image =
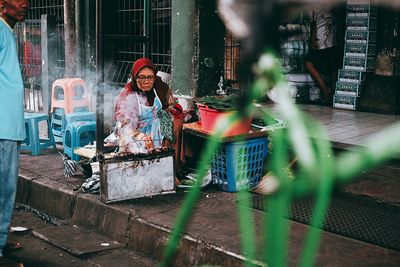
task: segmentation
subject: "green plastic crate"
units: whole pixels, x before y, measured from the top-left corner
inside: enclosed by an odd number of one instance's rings
[[[363,4],[359,4],[355,2],[353,3],[348,3],[347,6],[347,11],[351,13],[368,13],[372,15],[376,15],[377,14],[377,10],[376,6],[372,5],[372,6],[368,3]]]
[[[367,71],[372,71],[375,67],[375,58],[371,57],[366,58],[350,57],[346,57],[345,55],[343,63],[343,69],[348,70]]]
[[[345,56],[350,57],[361,57],[365,58],[366,57],[370,57],[375,56],[376,52],[376,44],[371,44],[365,43],[367,44],[359,43],[361,44],[351,43],[346,43],[345,48]]]
[[[362,85],[354,83],[349,83],[337,81],[336,86],[335,94],[343,96],[350,96],[355,97],[360,95],[362,89]]]
[[[343,109],[354,110],[358,109],[357,108],[358,97],[342,95],[339,95],[335,94],[334,96],[333,107]]]
[[[372,17],[376,16],[376,13],[373,14],[368,12],[349,12],[348,10],[347,14],[347,18],[363,18]]]
[[[346,83],[361,84],[363,84],[365,80],[365,72],[362,71],[352,70],[339,69],[338,72],[338,81]]]
[[[347,29],[350,30],[373,30],[377,29],[377,18],[375,17],[347,17],[346,20]]]
[[[350,30],[346,30],[345,40],[345,44],[346,43],[363,44],[374,43],[376,42],[377,36],[377,31],[370,31]]]

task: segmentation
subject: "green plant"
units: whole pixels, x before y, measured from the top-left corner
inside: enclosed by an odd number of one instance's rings
[[[360,173],[395,156],[400,154],[400,123],[373,136],[365,142],[364,146],[342,154],[335,158],[325,131],[322,126],[298,110],[290,99],[287,83],[276,58],[273,54],[267,51],[261,56],[255,69],[257,78],[249,90],[250,97],[248,103],[244,103],[239,111],[230,115],[228,119],[228,125],[218,124],[213,135],[208,142],[208,149],[203,152],[198,169],[196,182],[186,197],[177,218],[175,226],[172,232],[160,266],[169,266],[175,252],[181,235],[199,198],[201,184],[212,156],[218,147],[220,138],[229,128],[233,123],[246,117],[255,108],[251,104],[253,99],[257,99],[266,88],[276,87],[279,95],[278,109],[287,123],[287,128],[275,130],[270,133],[274,147],[270,160],[270,170],[279,181],[279,186],[273,195],[267,198],[269,210],[265,226],[265,239],[267,246],[264,256],[264,261],[270,266],[286,266],[290,226],[285,216],[285,209],[295,197],[299,197],[309,194],[314,194],[316,199],[312,218],[312,225],[309,229],[300,261],[300,266],[313,266],[320,239],[320,227],[323,222],[334,184],[349,182]],[[251,211],[243,207],[250,194],[246,191],[241,191],[237,193],[239,203],[237,207],[241,234],[242,251],[247,260],[244,264],[252,267],[256,249],[254,228],[248,229],[253,223]],[[289,148],[290,146],[298,160],[297,172],[293,175],[297,178],[291,183],[285,168],[289,162]],[[264,119],[267,125],[270,118],[266,115]]]
[[[233,95],[219,96],[206,96],[194,99],[195,102],[201,105],[205,105],[213,109],[227,111],[233,111],[237,110],[238,104],[240,100],[240,96],[239,95],[231,94]]]

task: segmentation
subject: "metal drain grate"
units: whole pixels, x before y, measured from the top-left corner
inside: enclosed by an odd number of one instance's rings
[[[366,242],[383,247],[400,251],[400,207],[398,207],[351,195],[342,193],[334,196],[331,201],[325,221],[322,229],[329,232]],[[306,224],[310,224],[313,205],[313,199],[295,201],[292,205],[288,217],[292,220]],[[260,195],[254,195],[251,204],[253,208],[264,211],[268,210],[264,203],[264,196]]]

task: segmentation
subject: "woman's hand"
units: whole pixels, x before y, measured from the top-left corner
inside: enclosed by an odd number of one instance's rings
[[[150,152],[152,152],[154,150],[154,146],[151,136],[147,136],[147,134],[143,139],[143,140],[145,144],[145,148]]]
[[[151,136],[145,134],[141,132],[137,132],[137,131],[132,134],[132,138],[136,139],[134,140],[142,141],[144,144],[145,149],[150,152],[152,152],[154,150],[154,146],[153,141],[151,137]]]

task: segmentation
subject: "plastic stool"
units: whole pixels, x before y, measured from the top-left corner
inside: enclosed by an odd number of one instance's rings
[[[72,122],[79,121],[95,121],[96,119],[96,114],[93,112],[77,112],[66,114],[64,113],[64,109],[60,108],[54,108],[56,109],[52,112],[51,121],[51,126],[54,136],[56,142],[63,142],[63,137],[66,125]]]
[[[52,147],[56,150],[56,147],[52,131],[49,122],[47,114],[33,113],[26,113],[25,111],[24,116],[25,120],[26,138],[22,143],[21,150],[28,150],[32,152],[32,155],[40,155],[41,149]],[[39,135],[39,121],[46,121],[48,129],[48,139],[41,139]]]
[[[74,151],[75,148],[84,146],[94,141],[96,132],[96,121],[77,121],[69,123],[66,127],[63,138],[64,150],[64,154],[68,156],[73,160],[79,160],[80,156],[75,154]]]
[[[80,111],[89,111],[89,92],[84,81],[79,78],[63,78],[55,81],[52,85],[51,113],[57,108],[61,108],[64,109],[64,113],[67,114]]]
[[[93,112],[87,112],[83,111],[81,112],[77,112],[66,114],[65,115],[65,119],[66,125],[76,121],[95,121],[96,119],[96,114]]]
[[[63,142],[63,134],[65,127],[65,118],[64,109],[62,108],[56,108],[51,114],[51,128],[54,136],[55,142]]]

